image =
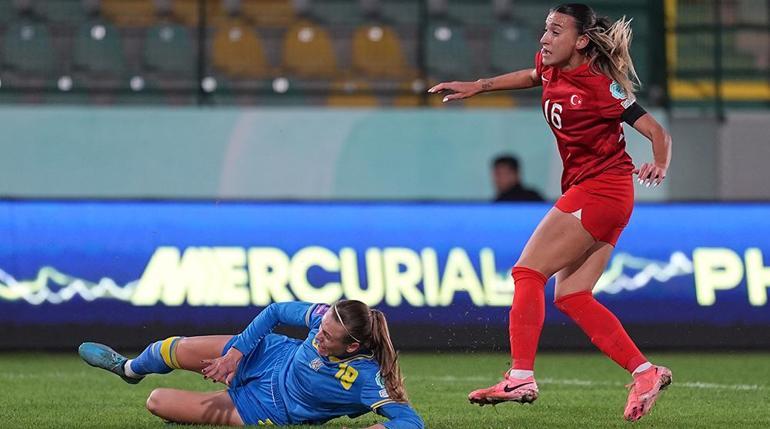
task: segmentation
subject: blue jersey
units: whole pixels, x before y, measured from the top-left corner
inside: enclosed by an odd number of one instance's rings
[[[379,367],[371,352],[364,350],[355,355],[342,357],[325,357],[320,355],[315,344],[315,338],[328,304],[288,303],[272,304],[262,311],[242,333],[233,338],[230,344],[244,354],[244,361],[259,361],[261,357],[276,362],[270,375],[272,390],[270,394],[273,403],[284,406],[288,424],[320,424],[340,416],[356,417],[372,411],[391,419],[383,424],[390,429],[423,428],[423,421],[408,404],[397,402],[391,399],[380,376]],[[309,327],[310,331],[305,341],[292,340],[280,335],[269,334],[277,324]],[[250,379],[249,374],[236,374],[240,381]],[[259,362],[253,368],[265,368],[265,362]],[[239,366],[239,371],[246,370],[249,365]],[[255,369],[255,373],[262,371]]]

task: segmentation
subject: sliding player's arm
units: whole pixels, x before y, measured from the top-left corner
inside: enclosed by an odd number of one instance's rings
[[[312,327],[316,322],[320,322],[321,317],[328,307],[326,304],[315,304],[300,302],[288,302],[284,303],[275,303],[271,304],[258,314],[242,333],[237,335],[235,340],[232,346],[243,354],[247,354],[253,350],[265,335],[269,334],[275,327],[282,324],[291,326]]]
[[[384,429],[424,429],[424,422],[412,407],[407,402],[398,402],[392,399],[380,376],[380,372],[372,373],[370,372],[359,378],[364,384],[361,391],[361,398],[360,402],[374,412],[387,418],[386,422],[372,426],[371,428]]]
[[[380,426],[389,429],[424,429],[424,423],[421,418],[409,404],[392,402],[378,407],[375,412],[389,419],[388,421],[378,425],[372,427]]]

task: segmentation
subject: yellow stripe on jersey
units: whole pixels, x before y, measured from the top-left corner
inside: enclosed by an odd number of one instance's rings
[[[178,362],[176,358],[176,350],[177,340],[182,337],[177,336],[175,337],[170,337],[162,341],[160,351],[161,356],[166,364],[168,366],[175,369],[180,369],[181,367]]]
[[[370,406],[371,409],[373,410],[386,404],[395,402],[395,401],[389,398],[382,400],[375,403]]]

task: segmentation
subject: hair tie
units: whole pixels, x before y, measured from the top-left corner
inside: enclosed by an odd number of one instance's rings
[[[348,329],[345,325],[341,317],[336,304],[334,304],[333,308],[340,323],[343,327],[348,335],[358,343],[362,343],[362,342],[352,335]]]

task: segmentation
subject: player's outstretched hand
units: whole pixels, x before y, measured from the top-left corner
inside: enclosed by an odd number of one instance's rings
[[[201,371],[205,379],[210,379],[214,382],[220,382],[229,385],[236,372],[238,363],[243,355],[240,351],[232,347],[231,347],[225,355],[214,359],[207,359],[202,361],[204,367]]]
[[[659,166],[654,163],[645,163],[640,166],[641,167],[633,172],[638,175],[638,182],[642,185],[648,187],[652,186],[657,187],[662,183],[666,176],[667,168]]]
[[[455,81],[451,82],[443,82],[434,86],[427,91],[430,93],[447,93],[443,99],[444,102],[472,97],[482,91],[481,83],[477,81],[475,82],[464,82]]]

